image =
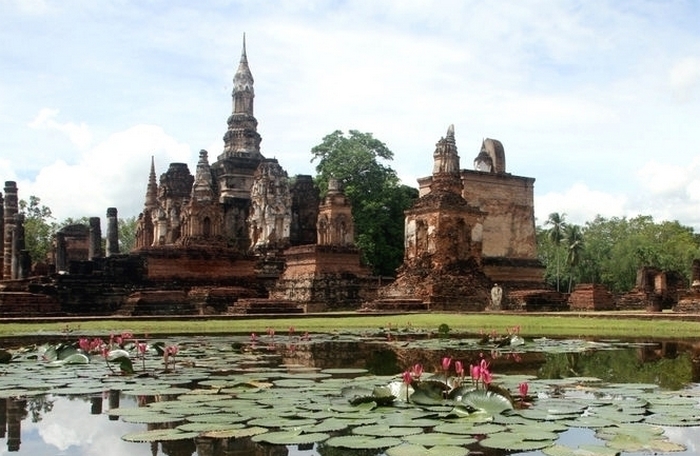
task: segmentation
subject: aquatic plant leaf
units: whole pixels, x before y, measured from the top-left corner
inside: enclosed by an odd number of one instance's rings
[[[309,426],[304,428],[304,432],[315,433],[321,433],[334,432],[341,431],[350,427],[351,423],[347,420],[331,417],[324,420],[314,425]]]
[[[509,398],[496,392],[489,390],[474,390],[463,395],[461,399],[462,404],[469,406],[474,408],[494,415],[502,413],[504,411],[513,409],[513,404]]]
[[[218,438],[242,438],[254,436],[262,434],[269,432],[268,428],[253,426],[255,427],[249,427],[238,429],[233,429],[233,428],[224,430],[208,431],[203,432],[199,435],[203,437]]]
[[[509,432],[500,432],[498,433],[490,434],[485,438],[479,441],[479,445],[490,448],[500,449],[510,451],[532,451],[548,447],[554,444],[554,440],[526,440],[521,434]]]
[[[377,437],[362,435],[349,435],[345,436],[332,437],[324,442],[327,446],[354,449],[378,449],[391,447],[401,445],[401,440],[393,437]]]
[[[312,419],[298,418],[287,418],[279,416],[268,416],[264,417],[256,418],[247,423],[254,426],[259,426],[269,428],[294,428],[313,425],[317,423],[317,421]]]
[[[329,368],[327,369],[322,369],[320,372],[324,374],[339,375],[350,375],[357,376],[369,373],[367,369],[359,368]]]
[[[64,364],[88,364],[90,361],[89,357],[83,353],[77,351],[62,359]]]
[[[426,448],[425,446],[412,444],[403,444],[395,447],[388,448],[384,453],[388,456],[466,456],[470,453],[468,449],[457,446],[434,446],[431,448]]]
[[[122,416],[122,421],[133,423],[156,424],[175,423],[184,421],[184,417],[182,416],[164,413],[150,412],[150,413],[126,415]]]
[[[204,422],[200,423],[194,422],[189,423],[185,423],[177,426],[176,429],[185,432],[199,432],[218,431],[222,431],[244,429],[246,426],[242,423],[214,423]]]
[[[473,437],[455,434],[449,434],[437,432],[431,432],[429,433],[424,433],[404,436],[403,440],[411,444],[430,446],[465,446],[476,442],[477,440]]]
[[[205,414],[200,414],[188,415],[184,417],[187,421],[195,423],[224,423],[228,424],[239,423],[247,421],[249,418],[229,413],[209,413]]]
[[[392,427],[381,424],[371,425],[359,426],[352,429],[352,433],[355,434],[376,436],[399,437],[406,436],[414,434],[418,434],[423,432],[420,427]]]
[[[459,420],[455,422],[443,423],[438,425],[433,428],[433,431],[449,434],[472,435],[485,435],[497,432],[504,432],[507,428],[503,425],[490,423],[482,424],[476,424],[473,422],[466,422],[463,420]]]
[[[620,456],[619,452],[613,449],[601,446],[591,445],[582,445],[577,448],[573,448],[558,444],[556,444],[541,450],[546,456]]]
[[[441,381],[429,380],[417,381],[412,383],[414,391],[410,396],[411,402],[421,405],[440,405],[445,403],[445,399],[443,394],[447,389],[447,385]]]
[[[192,439],[198,436],[199,432],[183,432],[176,429],[161,429],[157,430],[153,430],[135,433],[130,433],[122,436],[122,440],[133,442],[149,442],[170,441]]]
[[[284,431],[268,432],[259,434],[252,437],[252,440],[256,442],[264,442],[277,445],[286,445],[307,444],[321,442],[326,440],[330,437],[329,434],[323,433],[303,433],[297,430],[288,430]]]
[[[601,428],[611,426],[615,424],[614,422],[607,418],[600,416],[587,416],[580,416],[573,420],[566,421],[570,427],[593,428]]]

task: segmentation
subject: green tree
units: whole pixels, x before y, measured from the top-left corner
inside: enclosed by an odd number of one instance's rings
[[[574,224],[565,226],[564,235],[564,239],[566,240],[567,254],[567,264],[569,268],[568,272],[569,276],[568,292],[571,293],[573,280],[575,271],[578,267],[581,261],[582,253],[584,249],[584,239],[582,230],[580,226]]]
[[[120,251],[122,253],[129,253],[134,248],[136,240],[137,217],[133,216],[128,218],[118,218],[118,231]]]
[[[557,212],[554,212],[549,214],[548,218],[544,225],[549,225],[548,236],[553,243],[556,249],[556,290],[560,292],[560,272],[559,249],[561,242],[564,238],[564,232],[566,225],[565,218],[566,214],[561,214]]]
[[[46,261],[49,253],[52,248],[52,237],[56,230],[56,223],[52,222],[53,218],[51,209],[41,203],[40,197],[30,196],[29,201],[21,200],[18,202],[19,206],[19,212],[24,215],[25,247],[29,251],[32,262],[42,261]]]
[[[395,170],[381,162],[393,160],[393,153],[385,144],[368,133],[350,130],[346,136],[342,131],[338,130],[322,138],[322,143],[311,149],[313,155],[312,162],[317,160],[315,180],[323,195],[327,190],[328,181],[332,176],[342,183],[344,192],[352,205],[356,236],[356,244],[361,249],[364,261],[370,266],[376,275],[393,275],[403,259],[404,239],[404,212],[418,195],[417,190],[401,184]]]

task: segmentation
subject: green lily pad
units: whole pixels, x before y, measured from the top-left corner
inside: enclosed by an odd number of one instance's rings
[[[391,437],[375,437],[363,435],[350,435],[344,436],[332,437],[324,442],[327,446],[354,449],[377,449],[393,447],[401,444],[401,440]]]
[[[130,433],[122,436],[122,440],[133,442],[150,442],[171,441],[192,439],[198,436],[199,432],[183,432],[176,429],[162,429],[158,430],[153,430],[135,433]]]
[[[619,452],[613,449],[601,446],[589,445],[582,445],[575,449],[562,445],[556,444],[541,450],[546,456],[619,456]]]
[[[470,454],[469,450],[465,448],[457,446],[433,446],[431,449],[421,445],[403,444],[395,447],[388,448],[384,453],[388,456],[466,456]]]
[[[258,442],[264,442],[276,445],[291,445],[317,443],[327,440],[330,436],[325,433],[303,433],[297,430],[293,431],[288,429],[288,431],[268,432],[256,435],[252,437],[252,440]]]
[[[374,424],[376,425],[359,426],[352,429],[352,433],[355,434],[376,436],[395,437],[400,437],[422,433],[422,429],[418,427],[390,427],[386,425],[382,425]]]

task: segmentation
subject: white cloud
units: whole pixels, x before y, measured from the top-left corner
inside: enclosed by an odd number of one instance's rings
[[[674,94],[680,101],[686,101],[692,97],[696,88],[700,85],[700,58],[696,57],[686,57],[675,64],[669,71],[669,83]]]
[[[618,216],[624,216],[627,199],[624,195],[615,195],[592,189],[582,183],[577,183],[562,192],[550,192],[535,198],[536,224],[543,225],[546,221],[550,213],[557,212],[561,214],[566,214],[566,219],[569,223],[580,224],[593,220],[598,215],[608,218]]]
[[[85,123],[76,124],[71,122],[61,123],[55,120],[59,113],[58,109],[42,108],[34,120],[27,125],[30,127],[39,130],[53,130],[58,131],[66,135],[73,144],[80,150],[86,149],[92,141],[92,135],[88,127]]]
[[[667,163],[660,163],[653,160],[643,165],[638,171],[637,174],[641,185],[651,192],[652,195],[667,195],[683,193],[688,182],[690,167]]]
[[[57,449],[59,454],[75,454],[86,455],[99,454],[103,456],[112,456],[128,454],[150,454],[150,449],[146,448],[145,444],[138,448],[138,444],[127,442],[121,439],[121,435],[130,432],[145,431],[145,424],[138,425],[126,423],[122,421],[109,421],[106,415],[94,416],[90,414],[91,403],[80,399],[70,400],[63,397],[55,397],[53,407],[50,413],[43,413],[41,423],[34,423],[29,420],[23,420],[23,433],[36,430],[42,442],[22,442],[23,447],[31,445],[35,448],[54,453]]]
[[[30,195],[39,196],[43,204],[51,208],[57,221],[61,221],[68,217],[76,218],[98,216],[104,216],[108,207],[117,207],[120,217],[128,217],[138,215],[143,206],[150,165],[151,156],[154,156],[158,176],[167,170],[168,163],[177,162],[193,163],[193,155],[188,145],[182,144],[164,132],[160,127],[152,125],[137,125],[113,134],[103,141],[86,151],[75,164],[69,164],[59,159],[52,164],[42,169],[33,182],[26,181],[18,184],[23,200]]]

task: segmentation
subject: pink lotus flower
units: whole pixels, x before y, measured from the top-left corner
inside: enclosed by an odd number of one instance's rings
[[[404,373],[403,371],[402,378],[403,382],[406,386],[406,402],[410,401],[409,400],[409,387],[411,384],[413,380],[412,372],[408,370],[407,369]]]
[[[85,338],[80,338],[78,344],[80,349],[84,351],[85,353],[89,353],[91,350],[91,342],[89,339]]]
[[[447,372],[450,368],[452,362],[452,358],[450,357],[443,357],[441,363],[443,371]]]
[[[163,356],[166,372],[168,369],[169,363],[171,359],[175,357],[175,356],[179,351],[178,345],[169,345],[164,348]],[[172,359],[173,371],[175,366],[175,361],[176,360]]]
[[[455,371],[457,375],[461,378],[463,378],[465,373],[464,369],[463,364],[461,361],[457,360],[456,362],[455,360]]]
[[[470,373],[471,377],[474,382],[478,382],[481,376],[481,370],[479,365],[478,364],[476,365],[470,365]]]
[[[412,368],[411,372],[412,376],[416,379],[420,379],[423,373],[423,367],[420,363],[416,363]]]
[[[529,387],[528,383],[524,382],[523,382],[518,385],[518,390],[522,400],[526,397],[528,393]]]

